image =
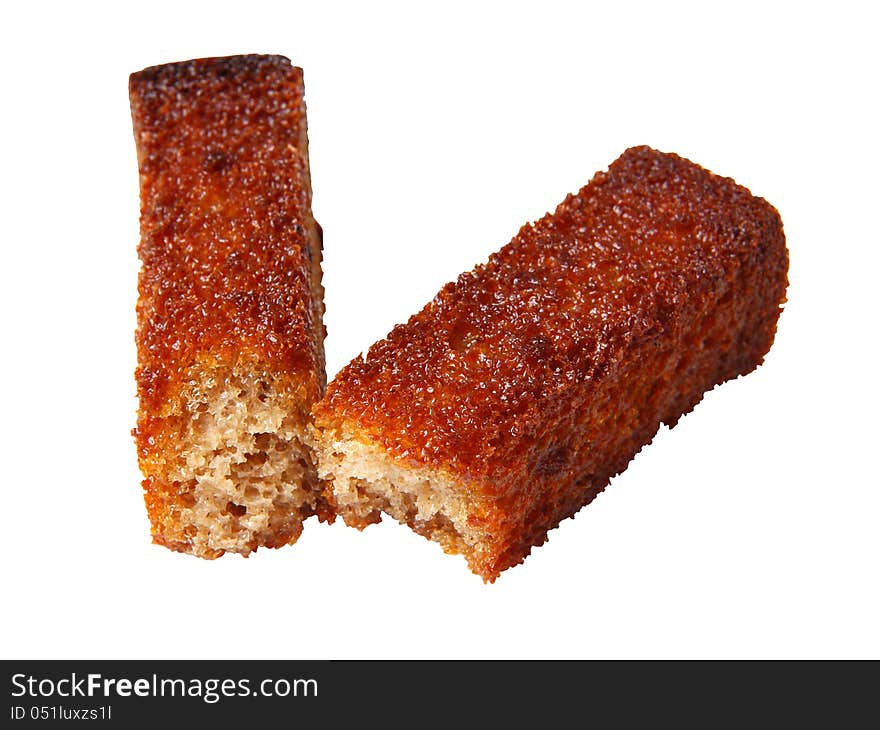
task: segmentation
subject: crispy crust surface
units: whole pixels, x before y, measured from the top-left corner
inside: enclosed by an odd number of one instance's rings
[[[319,397],[325,382],[320,274],[320,235],[310,212],[311,198],[302,71],[280,56],[236,56],[227,58],[203,59],[148,68],[131,76],[130,89],[142,195],[140,256],[143,264],[139,281],[138,384],[142,403],[154,414],[169,406],[168,393],[180,389],[196,352],[210,351],[218,357],[234,358],[244,350],[304,378],[312,398]]]
[[[130,77],[130,95],[140,174],[141,226],[136,378],[140,407],[135,435],[155,541],[183,550],[192,548],[178,521],[180,502],[192,501],[192,485],[180,484],[174,464],[185,448],[195,390],[221,372],[246,371],[243,377],[269,383],[288,411],[291,428],[305,428],[311,404],[321,397],[325,384],[323,343],[320,230],[312,217],[306,117],[302,72],[283,57],[250,55],[187,61],[144,69]],[[272,544],[272,537],[258,539],[257,544]]]
[[[773,207],[742,187],[677,156],[642,147],[627,150],[611,167],[537,223],[524,226],[512,241],[483,264],[442,289],[426,307],[341,371],[314,412],[325,450],[348,433],[361,442],[378,445],[399,464],[415,470],[434,470],[458,481],[473,506],[468,519],[483,535],[479,551],[465,552],[472,569],[488,580],[521,561],[551,528],[592,500],[654,435],[662,422],[672,425],[714,385],[755,369],[771,346],[787,283],[788,259],[780,217]],[[363,527],[365,522],[342,512],[347,522]]]

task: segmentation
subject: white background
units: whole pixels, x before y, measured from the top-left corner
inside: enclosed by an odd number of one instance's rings
[[[873,3],[443,3],[428,11],[421,4],[171,3],[8,5],[0,28],[2,259],[2,584],[0,656],[14,658],[669,657],[880,657],[880,494],[875,447],[878,435],[877,318],[880,23]],[[127,74],[150,64],[242,52],[281,52],[305,69],[316,218],[324,227],[329,376],[427,301],[440,286],[485,257],[634,144],[676,152],[751,188],[781,210],[791,254],[789,298],[773,349],[758,372],[716,389],[672,431],[664,430],[594,504],[566,522],[523,564],[486,586],[456,558],[393,522],[359,532],[310,522],[297,546],[206,563],[150,544],[133,442],[138,188],[127,93]]]

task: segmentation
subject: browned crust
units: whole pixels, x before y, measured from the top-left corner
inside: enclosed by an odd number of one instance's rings
[[[677,156],[642,147],[627,150],[611,167],[537,223],[524,226],[512,241],[482,265],[447,285],[424,309],[342,370],[329,386],[327,396],[314,410],[317,426],[327,435],[340,434],[343,424],[406,465],[441,469],[465,484],[476,507],[471,519],[493,536],[482,558],[467,553],[472,569],[488,580],[521,561],[558,523],[592,500],[654,435],[662,422],[672,425],[715,385],[755,369],[771,346],[787,284],[788,257],[780,217],[772,206],[729,179],[717,176]]]
[[[141,225],[136,377],[140,406],[135,434],[155,541],[182,550],[187,546],[166,538],[164,526],[177,501],[186,498],[186,487],[168,480],[168,465],[185,445],[179,443],[188,389],[205,369],[247,363],[276,379],[304,427],[311,404],[321,397],[325,385],[320,230],[312,217],[306,117],[302,71],[280,56],[247,55],[193,60],[148,68],[131,75],[129,88],[140,175]]]

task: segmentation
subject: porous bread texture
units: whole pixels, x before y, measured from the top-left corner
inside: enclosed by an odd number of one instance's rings
[[[318,476],[330,494],[335,510],[349,526],[362,529],[381,520],[381,513],[387,514],[421,535],[439,543],[446,553],[464,554],[473,571],[482,559],[482,546],[487,543],[487,532],[468,517],[486,510],[457,478],[441,470],[403,464],[355,428],[344,426],[338,433],[320,432],[317,438]]]
[[[247,555],[261,546],[278,547],[295,542],[301,534],[303,520],[317,511],[318,490],[313,453],[304,438],[307,416],[301,412],[302,397],[281,377],[254,369],[252,364],[240,363],[232,367],[217,366],[200,370],[185,398],[185,412],[178,420],[177,450],[167,454],[165,481],[176,488],[177,496],[152,512],[154,516],[153,535],[155,542],[205,558],[215,558],[227,551]]]

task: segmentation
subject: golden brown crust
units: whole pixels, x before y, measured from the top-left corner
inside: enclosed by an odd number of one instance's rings
[[[339,373],[314,411],[318,427],[331,435],[345,429],[383,447],[402,464],[440,469],[467,484],[470,496],[484,506],[472,516],[493,538],[486,557],[468,556],[474,570],[490,580],[525,557],[532,546],[544,542],[548,530],[589,502],[656,432],[661,422],[672,425],[698,402],[708,388],[756,368],[770,348],[787,283],[787,254],[780,218],[773,207],[744,188],[676,156],[641,147],[628,150],[607,170],[535,224],[527,225],[489,261],[444,287],[431,303]]]
[[[314,266],[319,234],[311,214],[307,133],[301,70],[280,56],[235,56],[190,61],[149,68],[130,76],[130,92],[139,163],[142,202],[140,255],[143,265],[139,281],[138,382],[141,399],[152,413],[168,405],[167,393],[178,389],[197,353],[208,351],[224,359],[247,351],[309,380],[310,394],[318,398],[323,386],[324,361],[321,310],[315,306],[314,285],[320,286],[320,268]]]
[[[250,55],[195,60],[144,69],[130,77],[130,95],[140,174],[141,226],[136,375],[140,405],[136,437],[147,501],[156,541],[186,550],[161,527],[181,501],[188,499],[187,485],[173,483],[170,466],[183,447],[178,441],[190,416],[186,400],[202,375],[215,367],[227,371],[241,363],[251,363],[283,396],[304,428],[310,405],[321,397],[325,384],[323,343],[320,230],[312,217],[306,117],[302,72],[283,57]]]

